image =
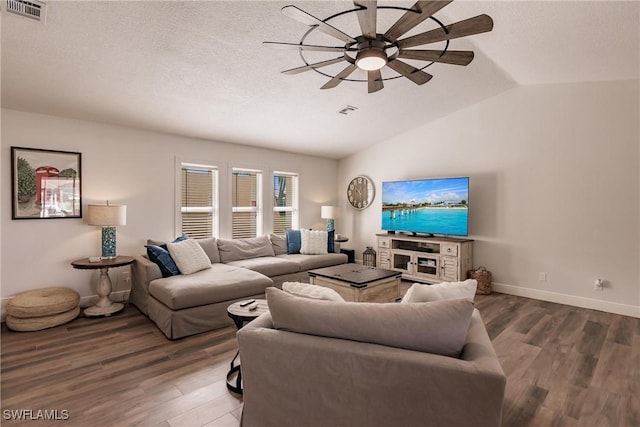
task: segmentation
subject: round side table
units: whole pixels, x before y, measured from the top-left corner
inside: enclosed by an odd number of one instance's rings
[[[71,262],[72,266],[77,269],[100,270],[100,275],[97,287],[97,291],[99,298],[97,304],[84,310],[85,316],[108,316],[123,309],[124,305],[120,303],[114,303],[108,298],[112,291],[112,284],[108,272],[110,268],[122,267],[133,263],[134,258],[129,256],[118,256],[112,259],[102,259],[97,262],[92,262],[87,258],[79,259]]]
[[[236,302],[228,306],[227,311],[229,316],[234,322],[238,330],[243,327],[245,323],[253,320],[260,316],[260,315],[269,311],[266,299],[254,299],[258,306],[255,310],[250,310],[246,307],[240,305],[243,301]],[[241,368],[240,370],[239,349],[230,364],[230,369],[226,377],[227,388],[232,391],[239,394],[243,394]]]

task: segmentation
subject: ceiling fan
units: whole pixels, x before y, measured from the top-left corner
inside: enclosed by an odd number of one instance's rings
[[[448,50],[449,40],[490,31],[493,27],[493,20],[488,15],[483,14],[461,21],[446,26],[433,15],[453,1],[418,1],[410,8],[391,6],[379,6],[376,0],[353,0],[355,8],[338,13],[322,20],[293,5],[282,7],[282,14],[311,27],[303,36],[299,43],[289,43],[264,41],[263,46],[298,50],[305,65],[281,72],[290,75],[312,70],[331,78],[320,89],[334,88],[343,81],[368,81],[368,93],[380,91],[384,86],[383,81],[397,78],[404,77],[419,85],[428,82],[433,76],[422,70],[434,63],[442,63],[466,66],[474,59],[474,51],[458,51]],[[327,23],[332,19],[349,13],[356,13],[362,34],[354,37]],[[377,10],[394,9],[404,11],[403,15],[388,29],[383,33],[377,33]],[[305,44],[305,40],[315,29],[344,43],[336,46]],[[303,55],[303,51],[340,52],[342,56],[310,64]],[[400,38],[428,18],[437,23],[437,28],[405,38]],[[349,65],[334,76],[323,72],[317,69],[345,61]],[[410,49],[416,47],[436,42],[446,42],[444,48],[436,50]],[[366,71],[368,80],[357,80],[348,78],[357,68]],[[419,69],[399,59],[423,61],[429,62]],[[381,71],[386,66],[396,72],[397,76],[383,78]]]

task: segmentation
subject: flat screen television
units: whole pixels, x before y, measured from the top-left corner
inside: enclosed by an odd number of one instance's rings
[[[451,178],[382,182],[382,229],[389,232],[406,232],[435,235],[468,236],[469,188],[469,177],[464,177]]]

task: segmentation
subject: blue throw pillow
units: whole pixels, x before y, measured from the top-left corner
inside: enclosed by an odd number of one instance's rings
[[[300,253],[301,245],[301,234],[299,230],[286,229],[287,251],[288,254],[296,254]]]
[[[161,245],[146,245],[147,250],[147,254],[150,260],[158,265],[161,271],[163,277],[168,277],[181,274],[178,268],[167,249],[166,243]],[[174,243],[184,240],[188,238],[186,235],[182,235],[174,240]]]
[[[335,251],[335,230],[331,230],[333,231],[328,232],[328,253],[334,253]]]

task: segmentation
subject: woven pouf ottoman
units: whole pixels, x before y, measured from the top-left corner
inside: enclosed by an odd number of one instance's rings
[[[17,295],[8,302],[6,309],[7,313],[6,322],[8,328],[17,331],[35,331],[60,325],[75,319],[79,313],[79,294],[74,290],[62,287],[51,287],[42,289],[23,292]]]

